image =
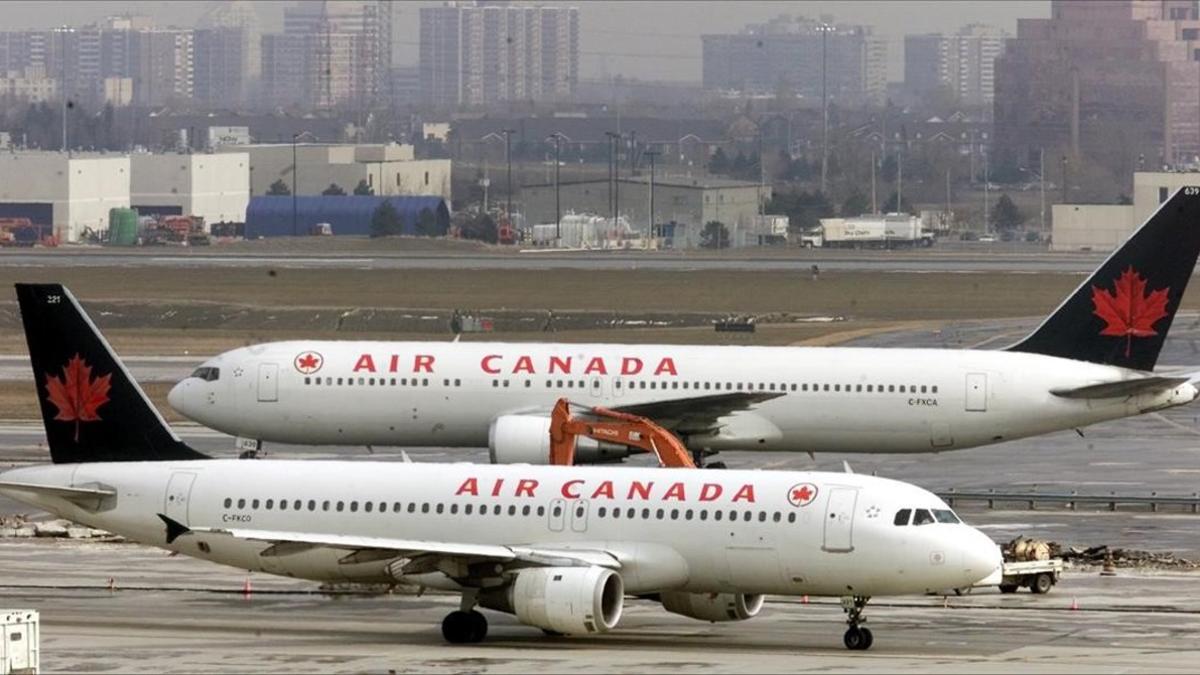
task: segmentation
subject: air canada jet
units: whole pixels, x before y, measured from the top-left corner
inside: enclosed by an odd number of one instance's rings
[[[522,624],[561,634],[600,633],[617,627],[627,595],[650,599],[672,613],[707,621],[745,620],[760,612],[765,594],[841,596],[849,624],[843,642],[850,649],[869,649],[874,639],[862,615],[869,597],[965,587],[999,573],[1000,549],[983,533],[961,522],[943,500],[911,484],[861,475],[806,472],[732,471],[593,466],[536,466],[212,459],[184,444],[165,423],[72,296],[60,285],[17,285],[17,292],[53,464],[13,469],[0,474],[0,493],[69,519],[193,557],[249,570],[315,580],[413,584],[462,594],[460,608],[444,617],[442,635],[451,643],[481,642],[488,629],[479,607],[515,615]]]
[[[818,452],[911,453],[969,448],[1117,419],[1189,403],[1199,395],[1194,378],[1152,373],[1200,253],[1200,187],[1184,187],[1175,193],[1032,333],[1008,349],[991,350],[512,343],[302,341],[276,342],[228,351],[204,363],[169,392],[170,405],[189,418],[257,446],[261,440],[298,444],[464,446],[489,448],[494,462],[545,463],[550,410],[561,396],[647,417],[677,434],[696,454],[745,449]],[[620,459],[629,449],[593,442],[578,449],[581,462]]]

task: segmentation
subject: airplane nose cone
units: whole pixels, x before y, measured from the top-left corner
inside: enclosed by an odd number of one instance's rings
[[[963,548],[963,572],[973,585],[991,576],[1002,568],[1003,558],[999,547],[992,539],[982,532],[971,527],[970,537],[964,537],[966,544]]]
[[[175,385],[169,392],[167,397],[169,405],[177,412],[186,416],[190,416],[190,412],[188,402],[191,397],[188,394],[192,384],[188,379],[184,379]]]

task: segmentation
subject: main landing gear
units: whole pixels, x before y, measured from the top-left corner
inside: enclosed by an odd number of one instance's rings
[[[487,635],[488,625],[486,618],[479,612],[474,609],[477,598],[477,593],[464,593],[459,610],[451,612],[442,621],[442,633],[445,640],[453,644],[469,644],[482,642]]]
[[[842,598],[842,606],[847,615],[847,622],[848,628],[844,636],[844,643],[847,649],[854,650],[867,650],[873,645],[873,633],[867,628],[860,625],[867,621],[862,615],[865,608],[870,598],[861,596],[848,596]]]

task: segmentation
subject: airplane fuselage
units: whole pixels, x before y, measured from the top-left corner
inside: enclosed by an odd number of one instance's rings
[[[723,417],[715,433],[684,438],[693,449],[908,453],[960,449],[1088,425],[1190,402],[1198,393],[1191,384],[1130,396],[1073,400],[1050,392],[1145,376],[1141,371],[1027,353],[969,350],[560,344],[295,341],[237,349],[205,362],[216,378],[187,377],[170,394],[173,407],[198,422],[236,436],[295,444],[487,446],[489,429],[499,416],[515,414],[547,414],[556,399],[565,396],[582,405],[618,406],[745,391],[776,393],[780,396]]]
[[[999,550],[984,534],[958,521],[941,499],[922,489],[897,481],[860,475],[805,472],[707,471],[647,468],[453,465],[335,461],[203,460],[186,462],[138,462],[61,464],[15,469],[0,475],[0,493],[42,507],[68,519],[201,559],[245,569],[316,580],[414,583],[456,591],[462,587],[448,574],[432,570],[416,576],[400,575],[395,554],[351,563],[346,557],[355,547],[303,546],[271,553],[268,543],[233,536],[222,531],[253,530],[279,536],[352,537],[537,547],[541,550],[602,550],[618,559],[627,594],[667,591],[836,595],[909,594],[974,584],[999,566]],[[18,487],[13,484],[114,489],[116,496],[78,501]],[[936,521],[925,525],[896,524],[900,509],[936,515]],[[168,544],[161,514],[194,530]]]

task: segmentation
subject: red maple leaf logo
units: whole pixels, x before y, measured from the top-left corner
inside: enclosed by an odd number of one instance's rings
[[[1094,314],[1104,320],[1106,325],[1100,334],[1107,336],[1125,337],[1127,342],[1125,354],[1126,358],[1130,357],[1132,338],[1154,336],[1158,334],[1153,327],[1157,321],[1167,316],[1168,287],[1146,294],[1146,280],[1130,265],[1114,283],[1115,293],[1093,286]]]
[[[77,352],[63,369],[63,374],[61,378],[50,374],[46,375],[47,400],[57,408],[58,412],[54,419],[58,421],[75,422],[75,430],[74,441],[78,443],[81,422],[101,421],[97,412],[100,406],[109,401],[111,373],[94,379],[91,375],[92,369]]]

